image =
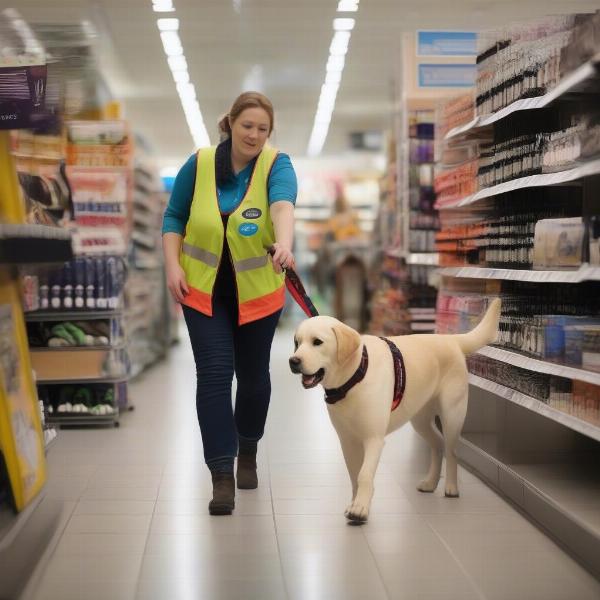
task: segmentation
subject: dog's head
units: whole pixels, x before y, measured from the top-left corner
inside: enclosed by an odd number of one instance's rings
[[[318,316],[303,321],[297,329],[294,337],[295,351],[289,360],[290,367],[293,373],[302,374],[302,384],[306,389],[314,387],[320,383],[327,387],[332,387],[339,384],[339,377],[350,357],[360,348],[361,342],[360,335],[353,329],[332,317]]]

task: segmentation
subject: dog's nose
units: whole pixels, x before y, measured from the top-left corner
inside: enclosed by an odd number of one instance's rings
[[[300,358],[293,356],[289,359],[289,362],[290,368],[293,373],[300,373],[301,371],[300,367],[302,362]]]

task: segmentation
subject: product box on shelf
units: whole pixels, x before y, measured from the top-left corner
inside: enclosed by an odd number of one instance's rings
[[[19,288],[17,282],[11,278],[7,270],[0,268],[0,450],[7,472],[12,501],[17,511],[23,510],[40,491],[46,479],[46,468],[43,437],[35,385],[33,378],[20,302]]]
[[[535,269],[576,269],[582,264],[585,229],[583,221],[581,217],[561,219],[545,219],[537,221],[535,228],[533,254],[533,265]]]
[[[31,361],[38,380],[47,383],[55,380],[59,381],[66,380],[80,381],[124,377],[128,374],[128,360],[126,351],[122,349],[109,349],[103,350],[74,348],[70,349],[66,348],[60,352],[56,352],[52,349],[35,351],[31,353]]]
[[[119,256],[101,256],[95,257],[87,256],[74,259],[64,264],[61,268],[46,270],[38,275],[38,298],[29,298],[28,302],[33,306],[37,306],[42,310],[74,310],[85,309],[100,310],[115,309],[118,305],[125,281],[125,266],[124,259]]]
[[[46,91],[47,67],[45,57],[38,55],[24,54],[20,56],[0,56],[0,130],[10,130],[33,127],[44,114]]]
[[[130,138],[129,127],[126,121],[71,121],[66,124],[67,128],[67,164],[83,167],[130,167],[132,160],[132,146]]]

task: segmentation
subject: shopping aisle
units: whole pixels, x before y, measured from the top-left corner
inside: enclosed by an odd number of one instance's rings
[[[170,600],[363,599],[534,599],[599,598],[600,584],[505,502],[463,469],[461,499],[444,499],[442,484],[435,495],[420,495],[414,488],[426,468],[428,451],[409,425],[388,440],[376,480],[376,492],[369,524],[362,527],[348,527],[342,514],[350,493],[338,440],[330,424],[320,390],[305,391],[286,367],[291,345],[291,331],[280,331],[276,337],[273,355],[273,399],[266,438],[260,446],[259,490],[238,492],[234,517],[211,517],[206,513],[212,485],[203,461],[194,405],[194,365],[187,341],[176,347],[167,360],[130,387],[136,410],[122,417],[120,428],[62,431],[50,454],[48,497],[65,499],[64,530],[34,593],[28,597],[37,600]]]

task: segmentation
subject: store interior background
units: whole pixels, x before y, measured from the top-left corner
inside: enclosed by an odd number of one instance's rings
[[[69,82],[62,100],[66,120],[124,123],[131,182],[127,232],[122,244],[107,234],[110,243],[127,258],[127,280],[112,317],[109,359],[115,362],[108,403],[120,407],[113,413],[77,416],[77,432],[115,424],[135,418],[126,385],[141,380],[179,344],[188,344],[179,309],[165,289],[160,237],[161,218],[177,171],[199,146],[218,143],[217,123],[241,91],[256,90],[268,95],[275,107],[275,129],[270,143],[290,156],[298,176],[299,191],[296,207],[295,254],[299,274],[320,313],[334,315],[358,330],[381,335],[450,331],[455,325],[436,312],[440,289],[450,303],[454,293],[499,294],[496,280],[459,288],[451,271],[459,265],[439,258],[434,232],[440,221],[412,230],[409,205],[411,169],[428,166],[432,178],[441,137],[432,127],[442,120],[447,100],[473,92],[468,86],[420,86],[418,65],[475,65],[475,55],[421,56],[417,49],[417,32],[484,32],[554,15],[598,11],[598,0],[491,1],[487,0],[299,0],[71,0],[20,0],[11,7],[0,8],[0,52],[10,55],[8,39],[44,48],[67,68],[63,75]],[[567,415],[525,393],[527,376],[518,392],[501,385],[502,373],[492,383],[480,377],[488,361],[504,361],[504,349],[490,348],[482,362],[471,362],[471,405],[459,454],[463,464],[532,520],[595,577],[600,578],[600,477],[597,466],[600,455],[600,364],[588,370],[585,382],[596,386],[594,421],[582,415]],[[17,526],[14,511],[0,512],[0,577],[10,574],[15,590],[29,573],[22,556],[27,542],[14,554],[11,544],[17,529],[32,537],[52,537],[54,514],[39,516],[31,499],[28,514]],[[91,363],[61,361],[56,354],[30,352],[42,402],[54,403],[52,387],[73,380],[75,368],[87,379]],[[19,271],[20,282],[12,281],[15,271],[0,270],[1,304],[19,288],[26,294],[23,326],[45,322],[34,300],[28,307],[31,279],[50,272],[32,260]],[[336,17],[355,21],[337,26],[348,34],[343,64],[329,80],[339,81],[331,97],[325,88]],[[594,282],[571,281],[571,297],[597,297],[600,264],[593,264]],[[292,329],[305,315],[289,296],[280,328],[292,341]],[[598,216],[600,190],[598,169],[582,189],[596,198],[583,203]],[[482,304],[457,307],[463,330],[476,323]],[[61,436],[60,415],[46,412],[46,444]],[[178,42],[161,35],[156,19],[178,19],[162,32],[176,32],[182,49],[173,51]],[[600,79],[596,66],[588,96],[600,99]],[[186,56],[184,72],[167,59],[169,43],[172,56]],[[598,319],[597,303],[590,301],[582,314]],[[422,144],[436,155],[414,159]],[[526,360],[513,358],[512,368],[527,368]],[[0,161],[11,142],[1,138]],[[568,378],[561,366],[546,373]],[[113,332],[122,317],[127,334]],[[83,248],[72,228],[75,254]],[[28,355],[27,343],[19,340],[21,356]],[[0,207],[0,224],[6,220],[5,207]],[[359,9],[336,12],[342,4]]]

